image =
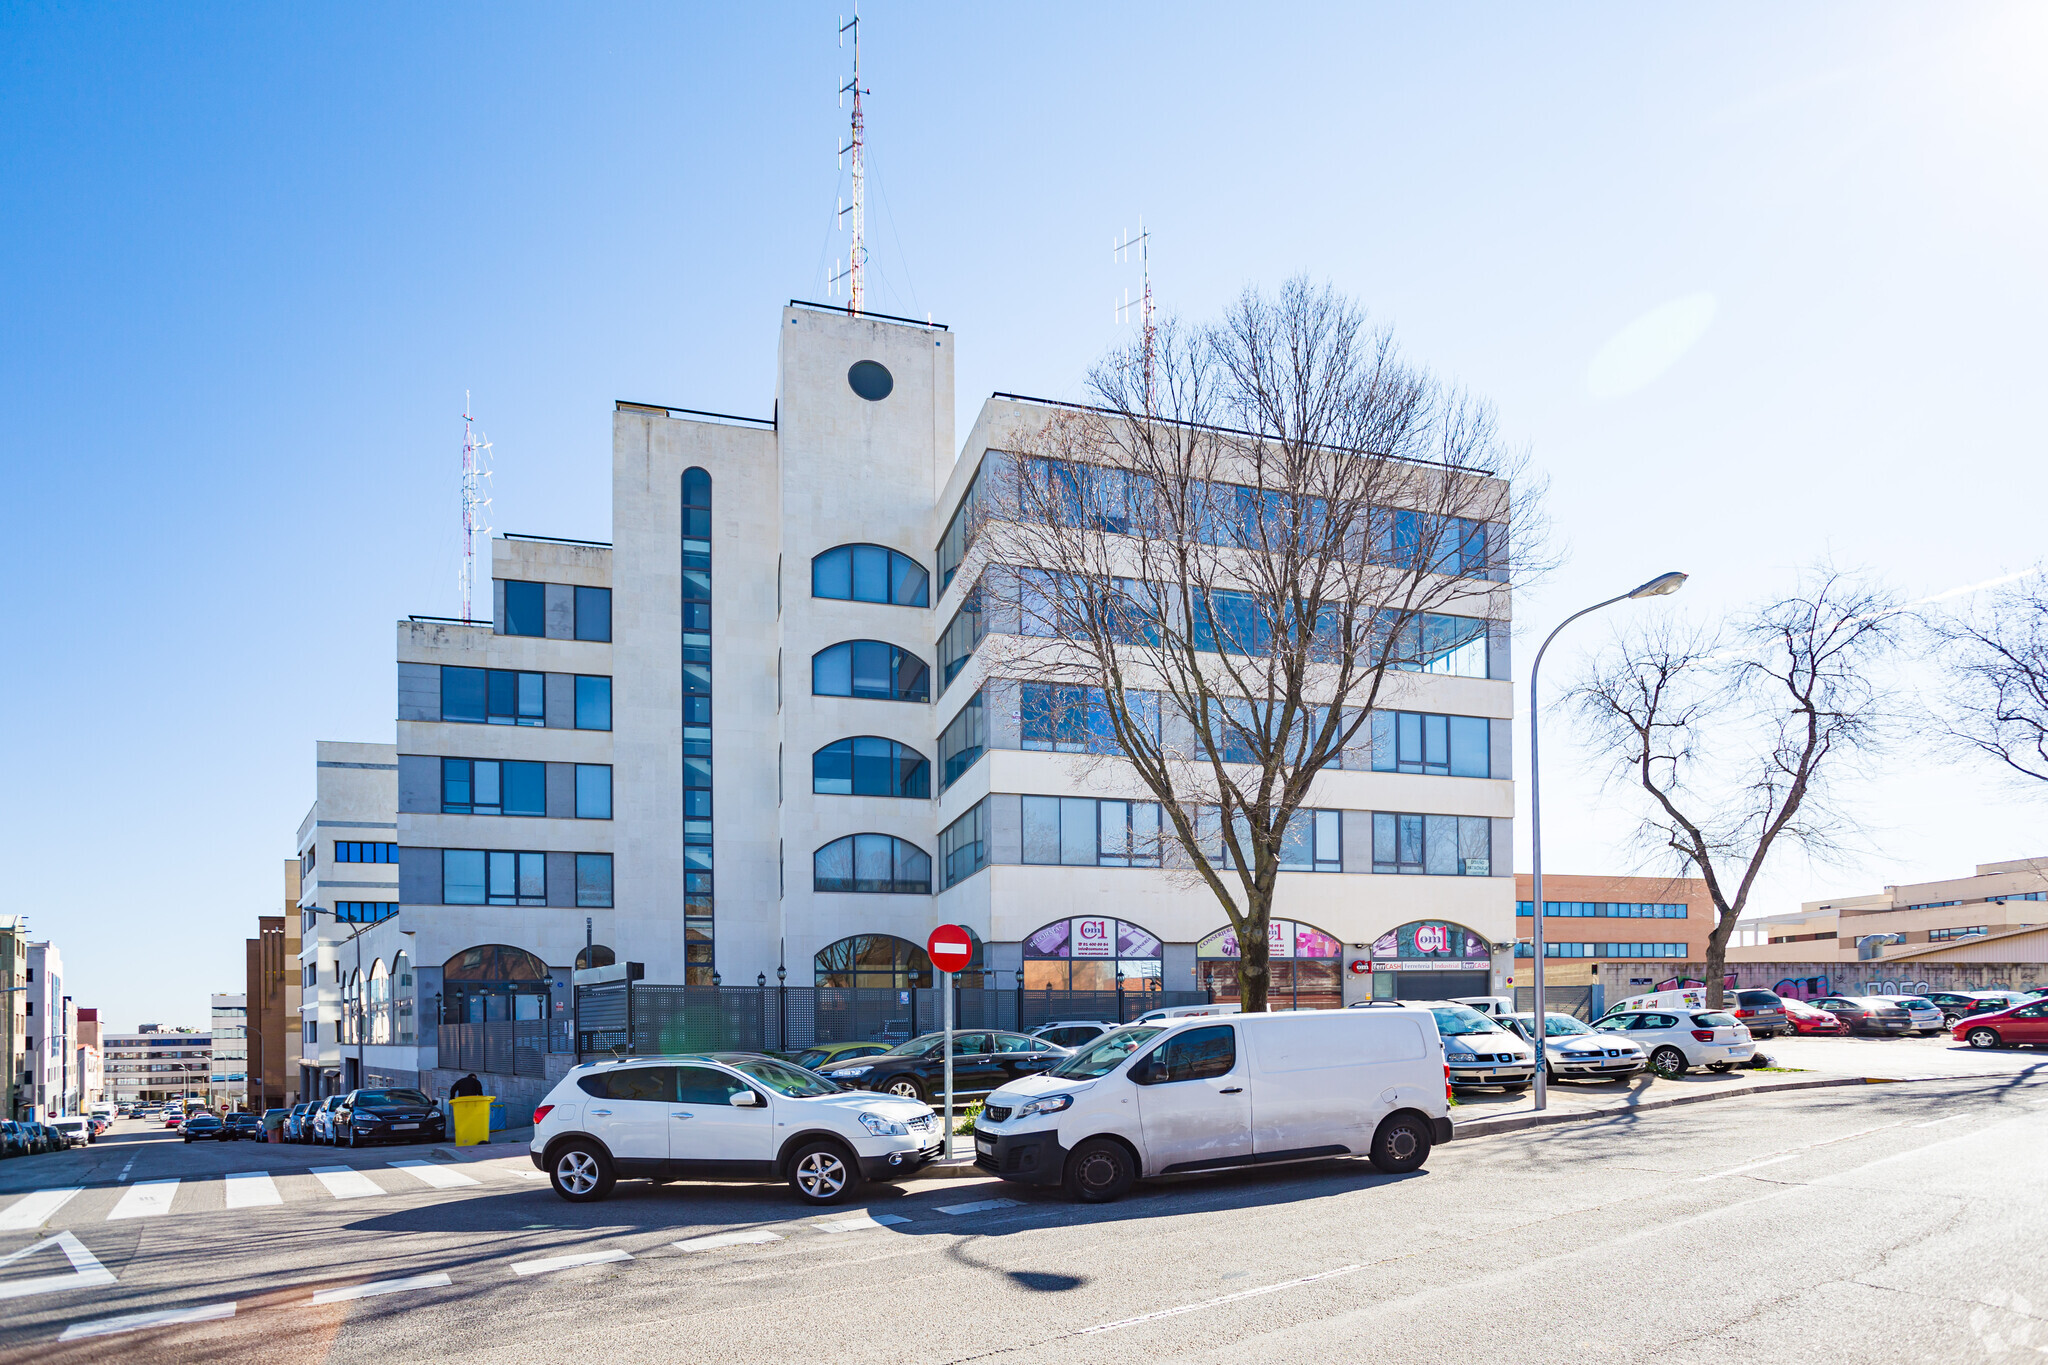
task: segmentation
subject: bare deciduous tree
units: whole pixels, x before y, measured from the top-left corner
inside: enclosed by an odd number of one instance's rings
[[[1297,278],[1272,297],[1247,291],[1214,328],[1162,327],[1156,344],[1115,354],[1090,374],[1094,406],[1061,409],[989,467],[976,544],[961,572],[979,576],[976,601],[985,618],[984,675],[1014,690],[1027,740],[1127,772],[1126,795],[1158,802],[1129,832],[1133,858],[1181,870],[1214,893],[1237,937],[1242,1008],[1265,1009],[1269,984],[1269,932],[1280,871],[1315,833],[1304,809],[1320,771],[1339,766],[1402,669],[1485,674],[1488,649],[1505,650],[1506,588],[1534,542],[1526,497],[1509,500],[1510,466],[1488,408],[1405,364],[1353,303]],[[1477,872],[1492,850],[1472,849]]]
[[[1831,571],[1816,571],[1794,595],[1757,609],[1720,630],[1706,631],[1666,619],[1624,631],[1590,668],[1572,694],[1587,737],[1616,782],[1638,787],[1650,804],[1637,833],[1642,842],[1704,881],[1717,913],[1705,956],[1709,1004],[1721,1005],[1727,945],[1768,858],[1783,844],[1823,858],[1838,852],[1854,827],[1839,781],[1883,745],[1887,728],[1871,671],[1896,642],[1902,617],[1888,593]]]
[[[1929,622],[1940,643],[1939,657],[1951,686],[1942,708],[1949,737],[2007,767],[2013,775],[2048,783],[2048,578],[2038,573],[1998,591],[1977,611],[1933,618]]]

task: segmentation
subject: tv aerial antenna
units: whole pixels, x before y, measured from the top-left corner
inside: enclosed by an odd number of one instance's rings
[[[476,556],[478,540],[488,538],[491,529],[484,515],[491,501],[482,486],[490,476],[488,456],[493,444],[474,428],[469,391],[465,391],[463,456],[461,487],[462,519],[462,552],[459,578],[461,619],[473,622],[473,596],[476,579]]]
[[[1148,413],[1152,411],[1156,334],[1154,318],[1154,301],[1149,272],[1149,234],[1141,217],[1136,235],[1126,229],[1121,239],[1113,242],[1113,260],[1119,263],[1129,263],[1134,248],[1137,253],[1141,277],[1141,294],[1135,305],[1140,325],[1140,358],[1145,405]],[[1135,308],[1128,287],[1115,309],[1116,320],[1120,323],[1128,321]]]
[[[843,22],[838,30],[841,49],[847,46],[847,33],[852,33],[853,62],[851,79],[839,90],[839,103],[843,109],[851,96],[850,134],[847,142],[838,148],[838,165],[850,168],[851,202],[841,201],[838,212],[838,222],[845,225],[850,217],[851,240],[848,258],[842,270],[835,260],[835,273],[827,286],[834,294],[842,280],[848,284],[849,314],[860,314],[864,298],[864,280],[867,252],[864,239],[864,114],[861,97],[869,91],[861,85],[859,19],[857,2],[851,19]]]

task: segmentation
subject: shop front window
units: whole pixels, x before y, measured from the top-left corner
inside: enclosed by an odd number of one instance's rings
[[[1338,1008],[1342,1006],[1342,945],[1335,937],[1304,923],[1275,919],[1268,924],[1269,972],[1268,1007],[1274,1009],[1303,1008]],[[1241,999],[1238,970],[1241,953],[1236,931],[1228,926],[1204,938],[1197,946],[1197,974],[1201,987],[1217,1002]]]
[[[1023,983],[1027,990],[1152,992],[1162,989],[1162,940],[1139,925],[1109,917],[1089,916],[1056,920],[1025,937]]]

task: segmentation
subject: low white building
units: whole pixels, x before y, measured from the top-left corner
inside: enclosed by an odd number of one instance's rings
[[[321,796],[299,839],[305,867],[306,1058],[331,1087],[353,1079],[437,1085],[493,1059],[454,1055],[442,1025],[524,1020],[521,1048],[556,1048],[569,1025],[571,969],[634,960],[650,982],[911,987],[930,981],[922,943],[939,922],[963,923],[982,941],[981,982],[1004,989],[1234,992],[1234,941],[1214,897],[1185,874],[1130,854],[1132,834],[1158,813],[1116,763],[1077,757],[1021,683],[985,675],[979,641],[1002,628],[995,584],[960,574],[981,469],[1047,412],[1032,400],[992,396],[956,451],[951,331],[794,303],[782,311],[774,400],[760,420],[619,402],[612,418],[612,544],[507,534],[492,541],[492,620],[413,618],[398,624],[395,745],[321,746]],[[1393,682],[1383,739],[1316,779],[1312,844],[1280,879],[1274,1004],[1332,1005],[1365,996],[1487,994],[1505,985],[1514,933],[1509,625],[1459,618],[1456,651]],[[336,861],[334,843],[396,842],[397,864]],[[389,916],[334,913],[346,901]]]

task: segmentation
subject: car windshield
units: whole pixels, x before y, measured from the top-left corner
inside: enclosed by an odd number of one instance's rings
[[[1163,1031],[1160,1026],[1134,1026],[1116,1030],[1107,1034],[1050,1069],[1049,1074],[1068,1078],[1091,1079],[1104,1076],[1121,1064],[1132,1052]]]
[[[387,1089],[383,1090],[365,1090],[357,1092],[355,1103],[365,1105],[405,1105],[426,1106],[431,1103],[422,1092],[412,1089]]]
[[[1504,1031],[1488,1017],[1466,1006],[1451,1004],[1442,1004],[1429,1007],[1437,1022],[1440,1035],[1447,1037],[1486,1034]]]
[[[782,1095],[798,1098],[812,1098],[838,1093],[839,1086],[807,1070],[774,1059],[758,1058],[729,1062],[733,1069]]]
[[[1908,1009],[1933,1009],[1931,1001],[1917,997],[1899,997],[1897,1003],[1901,1006]]]
[[[1738,1025],[1739,1020],[1728,1014],[1719,1011],[1694,1015],[1695,1024],[1703,1028],[1733,1027]]]
[[[939,1046],[943,1040],[943,1033],[931,1033],[912,1038],[890,1049],[886,1056],[919,1056]]]
[[[1554,1038],[1591,1033],[1591,1029],[1574,1016],[1549,1012],[1546,1016],[1546,1037]],[[1525,1037],[1533,1026],[1533,1015],[1524,1013],[1509,1016],[1519,1027]]]

